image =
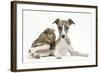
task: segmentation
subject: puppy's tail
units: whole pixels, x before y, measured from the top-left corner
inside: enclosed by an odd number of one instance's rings
[[[73,56],[79,56],[88,57],[88,54],[76,51],[72,51],[74,52],[70,54]]]

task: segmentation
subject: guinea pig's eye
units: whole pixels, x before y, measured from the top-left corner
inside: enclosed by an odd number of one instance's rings
[[[47,33],[50,34],[51,34],[51,32]]]
[[[61,28],[63,27],[58,27],[59,30],[63,29]]]

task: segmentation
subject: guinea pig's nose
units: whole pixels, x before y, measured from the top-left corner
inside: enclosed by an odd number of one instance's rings
[[[65,38],[65,35],[62,35],[62,38]]]

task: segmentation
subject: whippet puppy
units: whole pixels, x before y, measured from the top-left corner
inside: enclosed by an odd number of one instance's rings
[[[69,38],[67,34],[69,29],[72,24],[76,24],[71,20],[73,19],[64,20],[56,19],[53,23],[54,25],[54,22],[57,26],[59,33],[59,37],[57,41],[56,40],[56,44],[54,52],[54,56],[59,59],[63,57],[65,55],[66,55],[67,52],[71,53],[70,54],[70,55],[75,56],[82,56],[86,57],[89,56],[85,53],[82,53],[74,50],[72,46]]]

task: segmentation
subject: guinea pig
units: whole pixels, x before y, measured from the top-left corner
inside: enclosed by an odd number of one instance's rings
[[[43,43],[50,44],[54,43],[56,38],[54,31],[55,31],[55,30],[51,28],[48,28],[44,30],[39,36],[33,43],[31,47],[35,47],[43,44]],[[37,44],[37,45],[36,46],[36,44]]]
[[[39,36],[32,44],[31,49],[28,51],[31,52],[33,57],[38,58],[40,58],[40,56],[49,56],[50,55],[50,51],[52,48],[53,50],[55,46],[55,42],[56,36],[54,32],[55,30],[51,28],[48,28],[44,30]]]

